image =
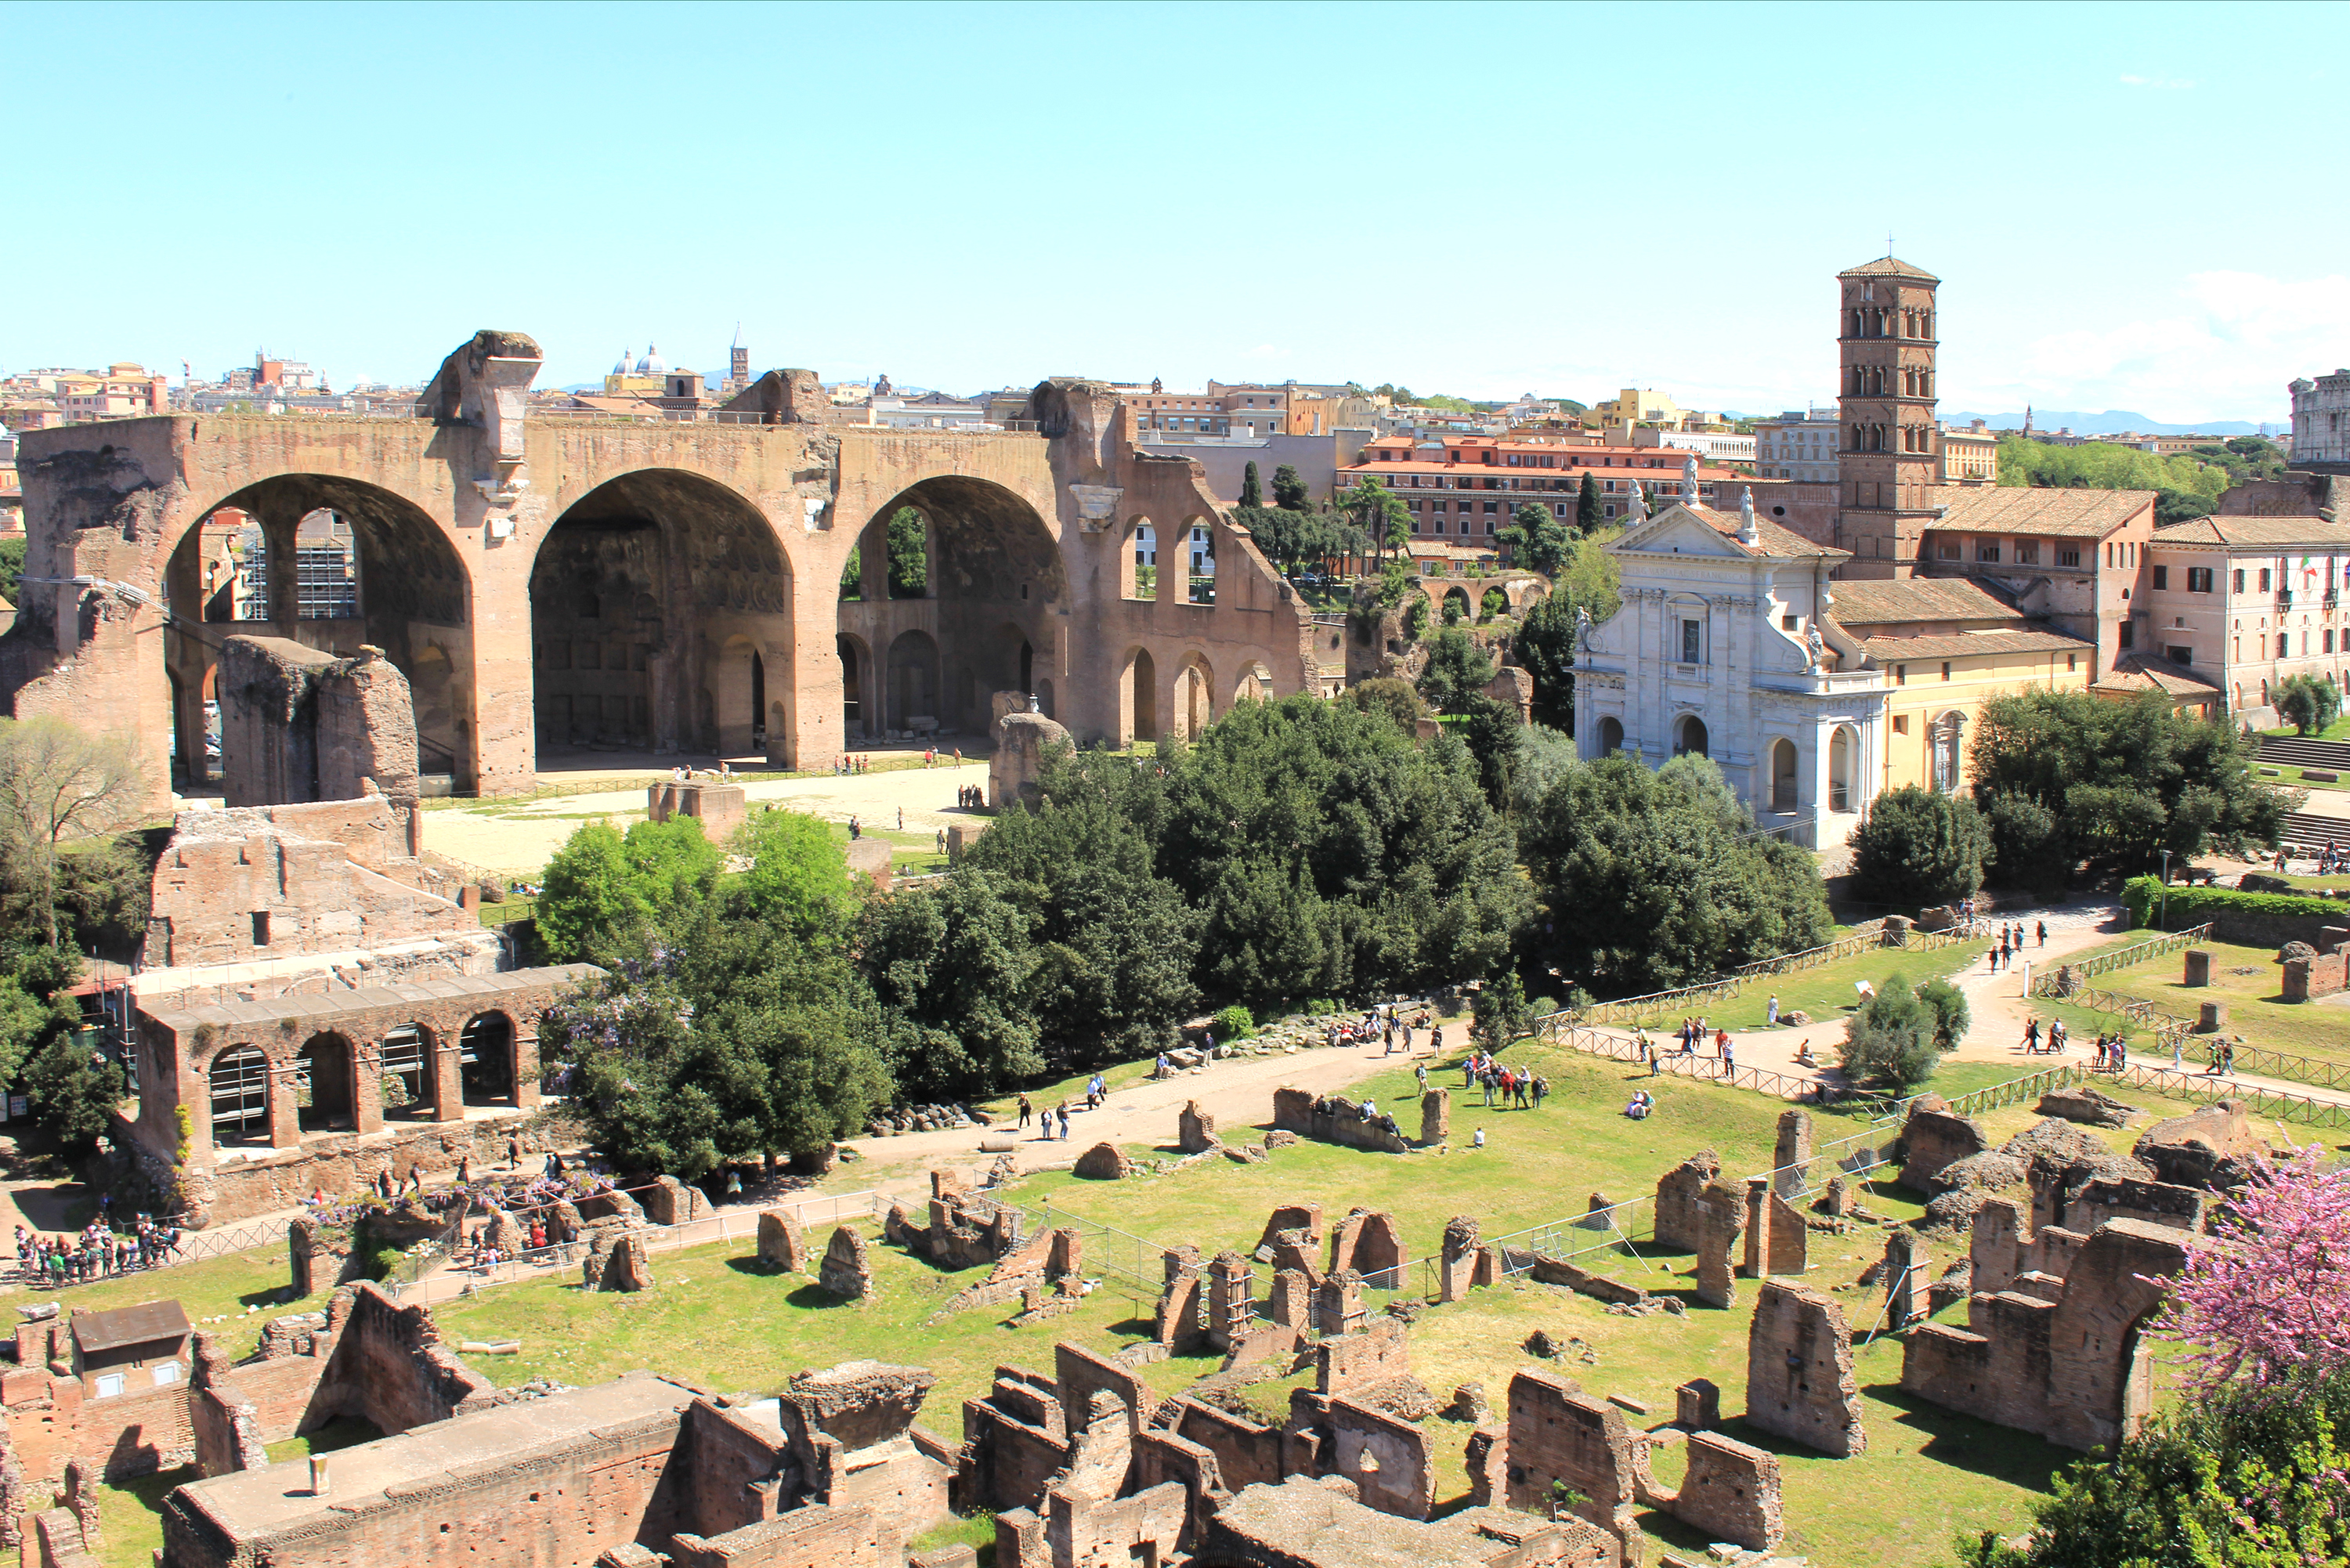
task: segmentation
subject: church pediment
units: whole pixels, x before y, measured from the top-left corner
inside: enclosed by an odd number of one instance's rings
[[[1701,518],[1691,514],[1684,504],[1676,504],[1621,537],[1613,548],[1619,553],[1630,552],[1708,556],[1723,559],[1745,559],[1751,554]]]

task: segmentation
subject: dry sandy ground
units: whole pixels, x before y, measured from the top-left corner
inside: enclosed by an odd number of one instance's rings
[[[623,828],[645,815],[645,796],[642,789],[605,794],[556,796],[525,803],[488,802],[481,805],[432,809],[422,814],[425,847],[473,866],[509,875],[535,877],[583,820],[603,815]],[[868,774],[768,781],[744,779],[745,797],[754,805],[767,802],[842,823],[853,816],[875,829],[896,829],[901,817],[907,831],[931,833],[979,815],[954,805],[958,786],[986,786],[987,763],[983,761]]]

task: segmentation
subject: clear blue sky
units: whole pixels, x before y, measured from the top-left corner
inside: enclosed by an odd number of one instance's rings
[[[2162,420],[2283,418],[2286,379],[2350,362],[2350,220],[2338,168],[2350,10],[2335,5],[1705,5],[390,6],[10,6],[0,16],[16,149],[0,369],[129,358],[214,377],[261,345],[349,379],[419,379],[478,326],[530,331],[547,351],[546,385],[600,376],[623,346],[717,375],[738,318],[755,361],[970,390],[1065,373],[1130,378],[1361,379],[1485,398],[1530,391],[1590,400],[1627,384],[1663,388],[1690,405],[1769,410],[1834,394],[1833,273],[1886,250],[1943,276],[1944,410],[2130,408]]]

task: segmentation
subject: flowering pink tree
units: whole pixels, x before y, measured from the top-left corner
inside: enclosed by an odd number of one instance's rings
[[[2350,1364],[2350,1183],[2344,1173],[2321,1169],[2322,1150],[2314,1143],[2282,1162],[2261,1161],[2249,1183],[2227,1199],[2211,1227],[2214,1243],[2196,1250],[2174,1286],[2166,1332],[2193,1344],[2191,1384],[2205,1388],[2240,1376],[2260,1386],[2280,1382],[2302,1366]]]

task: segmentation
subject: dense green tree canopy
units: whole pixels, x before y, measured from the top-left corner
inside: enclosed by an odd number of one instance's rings
[[[1275,507],[1295,512],[1305,512],[1311,509],[1310,492],[1293,464],[1277,465],[1272,483]]]
[[[1930,906],[1970,897],[1982,886],[1984,865],[1991,853],[1990,826],[1972,800],[1909,784],[1880,794],[1869,806],[1868,816],[1853,836],[1855,889],[1862,898],[1899,906]]]
[[[584,824],[547,864],[536,912],[537,935],[551,962],[599,961],[641,950],[650,932],[676,927],[691,917],[713,892],[723,857],[693,817],[676,817],[666,823],[638,822],[624,836],[605,822]]]
[[[1990,817],[1998,868],[2008,877],[2029,877],[2034,867],[2060,879],[2082,864],[2134,872],[2154,865],[2161,849],[2191,856],[2214,840],[2241,840],[2273,847],[2297,795],[2263,784],[2254,772],[2255,747],[2223,717],[2203,720],[2182,713],[2157,692],[2125,702],[2104,701],[2085,692],[2036,690],[1991,700],[1981,710],[1970,752],[1974,799]]]
[[[2090,441],[2073,446],[2060,446],[2014,436],[2001,441],[1998,456],[1999,483],[2012,486],[2152,490],[2158,493],[2158,524],[2166,524],[2210,514],[2230,482],[2229,468],[2186,454],[2168,458],[2116,442]]]
[[[1463,712],[1469,698],[1482,694],[1496,675],[1493,661],[1470,632],[1450,626],[1438,633],[1430,649],[1429,658],[1416,684],[1419,692],[1430,702],[1447,713]]]
[[[1820,877],[1808,852],[1754,831],[1716,765],[1704,757],[1682,756],[1653,773],[1626,757],[1563,766],[1521,827],[1521,850],[1542,902],[1537,935],[1527,945],[1534,963],[1601,995],[1627,995],[1673,988],[1778,953],[1820,945],[1833,929]]]
[[[888,560],[887,593],[889,598],[920,598],[927,596],[929,589],[927,542],[928,527],[922,514],[911,506],[899,508],[890,518],[886,528]]]
[[[2278,682],[2274,693],[2274,704],[2280,715],[2294,725],[2301,735],[2311,735],[2328,728],[2340,714],[2342,705],[2340,691],[2324,678],[2311,675],[2294,675]]]

